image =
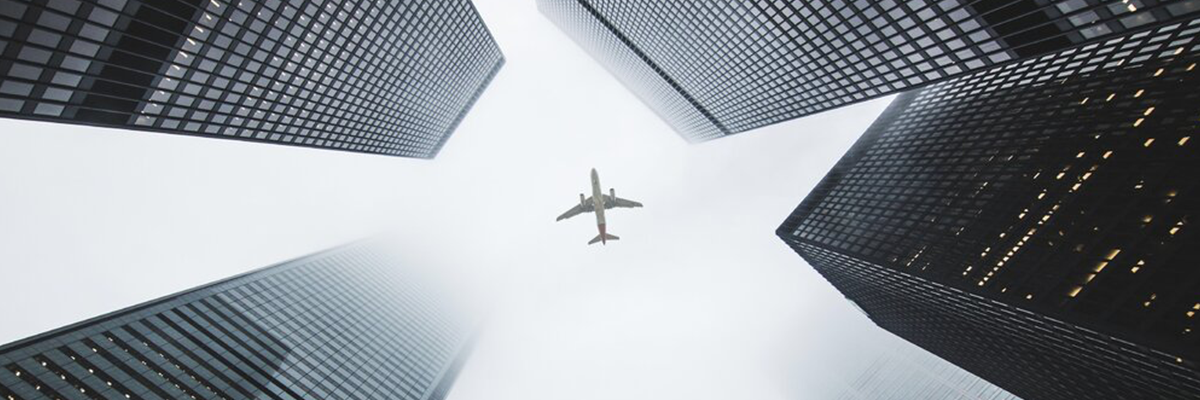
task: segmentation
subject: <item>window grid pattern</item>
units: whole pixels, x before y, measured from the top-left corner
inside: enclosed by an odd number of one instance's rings
[[[960,289],[834,251],[791,237],[783,237],[786,242],[836,288],[856,303],[881,327],[1019,396],[1032,399],[1065,400],[1088,398],[1105,399],[1192,399],[1200,390],[1200,379],[1194,369],[1176,362],[1177,356],[1156,351],[1124,340],[998,301],[992,301]]]
[[[23,399],[46,398],[77,399],[327,399],[332,398],[441,399],[465,356],[463,323],[449,317],[425,288],[392,272],[396,266],[383,255],[357,245],[271,267],[2,347],[0,352],[0,398]]]
[[[411,157],[433,157],[505,60],[472,5],[466,0],[392,2],[175,0],[156,2],[113,0],[82,2],[75,0],[1,1],[0,23],[0,116],[69,122]]]
[[[728,133],[738,133],[840,106],[917,87],[967,73],[1057,51],[1184,18],[1200,9],[1200,0],[1115,2],[1095,0],[1042,1],[1028,0],[977,1],[838,1],[668,2],[641,0],[538,0],[559,7],[588,6],[612,28],[591,34],[627,37],[631,50],[646,54],[662,77],[676,82],[679,89]],[[594,44],[573,34],[584,48]],[[618,76],[628,69],[612,69]],[[638,84],[644,79],[622,79]]]
[[[1193,224],[1200,207],[1194,173],[1200,166],[1193,136],[1200,134],[1200,70],[1200,20],[1193,20],[991,69],[900,95],[780,228],[779,236],[961,290],[982,301],[1008,304],[1170,355],[1164,359],[1190,371],[1194,380],[1200,375],[1196,315],[1200,310],[1200,271],[1189,267],[1200,261],[1200,252]],[[947,326],[946,331],[926,331],[918,343],[936,353],[935,346],[951,346],[976,328]],[[1138,398],[1132,395],[1111,397],[1100,391],[1093,398]],[[1040,352],[1023,347],[1008,349],[1032,354]],[[1047,362],[1043,368],[1058,368],[1059,362]],[[1087,373],[1098,382],[1110,378]],[[985,349],[961,349],[985,354]],[[1056,352],[1051,358],[1069,360]],[[1071,350],[1097,352],[1103,348]]]
[[[878,358],[871,360],[869,365],[849,383],[847,389],[834,399],[838,400],[885,400],[914,399],[937,400],[1021,400],[1017,397],[954,365],[912,345],[899,345],[886,350]]]
[[[727,130],[703,111],[703,107],[695,103],[678,87],[672,85],[672,80],[659,68],[650,63],[632,47],[621,41],[621,37],[612,34],[610,28],[583,3],[568,1],[542,1],[538,0],[539,11],[548,16],[562,30],[579,43],[593,58],[607,69],[674,129],[687,139],[695,142],[717,138],[727,134]]]

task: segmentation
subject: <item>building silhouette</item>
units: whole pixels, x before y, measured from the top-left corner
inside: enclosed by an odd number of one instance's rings
[[[1045,1],[1023,0],[967,1],[831,1],[667,2],[648,0],[538,0],[540,10],[608,69],[683,136],[692,141],[710,140],[892,93],[908,90],[957,76],[1116,37],[1142,29],[1181,21],[1200,9],[1195,1],[1115,1],[1087,0]]]
[[[0,347],[0,399],[444,399],[467,355],[468,330],[435,293],[404,272],[405,268],[370,246],[354,244],[264,268],[115,312]]]
[[[1200,156],[1193,137],[1200,132],[1200,39],[1200,19],[1168,25],[967,75],[900,95],[780,227],[776,233],[878,325],[1025,399],[1193,399],[1200,391],[1200,339],[1196,334],[1200,297],[1200,241],[1194,223],[1200,209],[1196,172],[1200,169]]]
[[[341,150],[385,155],[430,158],[435,156],[505,60],[469,0],[374,2],[333,1],[117,0],[82,2],[75,0],[1,1],[0,6],[0,116]]]

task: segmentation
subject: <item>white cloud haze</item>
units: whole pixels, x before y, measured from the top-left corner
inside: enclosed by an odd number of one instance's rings
[[[231,141],[12,120],[0,120],[0,268],[5,300],[0,305],[0,341],[4,343],[194,286],[382,232],[394,232],[408,261],[459,276],[481,291],[492,312],[485,332],[453,391],[450,399],[819,399],[837,389],[839,373],[873,350],[862,343],[896,340],[869,322],[774,235],[774,230],[888,103],[881,99],[707,143],[690,146],[539,13],[532,1],[476,0],[477,5],[509,61],[435,160],[426,161]],[[588,170],[597,167],[603,185],[647,207],[610,211],[608,229],[622,240],[587,247],[597,228],[590,213],[557,224],[553,218],[577,202],[579,193],[589,191]]]

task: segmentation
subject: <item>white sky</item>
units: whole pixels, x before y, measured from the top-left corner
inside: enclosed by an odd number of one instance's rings
[[[773,234],[776,228],[887,104],[886,98],[702,144],[689,145],[537,11],[533,1],[475,0],[509,61],[435,160],[429,161],[67,125],[0,119],[0,344],[225,277],[383,232],[394,232],[410,262],[467,278],[487,299],[493,312],[488,327],[451,395],[452,400],[623,399],[803,399],[828,397],[858,360],[895,339],[873,325]],[[579,193],[589,190],[588,171],[598,167],[603,188],[616,187],[618,196],[646,203],[646,208],[609,212],[609,231],[622,239],[607,246],[585,245],[597,232],[590,213],[557,224],[553,218],[578,202]]]

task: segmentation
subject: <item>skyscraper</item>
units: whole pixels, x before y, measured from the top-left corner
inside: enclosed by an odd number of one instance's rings
[[[682,135],[695,142],[742,132],[836,107],[918,87],[957,76],[1181,20],[1200,10],[1200,1],[1003,0],[989,1],[770,1],[668,2],[648,0],[538,0],[540,10],[588,51]]]
[[[1186,399],[1200,393],[1200,339],[1196,334],[1200,297],[1200,241],[1194,225],[1200,209],[1197,181],[1200,159],[1193,136],[1200,132],[1200,39],[1200,19],[1165,26],[976,73],[900,95],[781,226],[776,233],[882,327],[1025,399],[1129,398]]]
[[[911,399],[934,400],[1021,400],[1015,396],[987,382],[952,364],[907,343],[901,343],[879,351],[879,357],[865,360],[860,374],[850,377],[845,389],[834,400],[907,400]]]
[[[108,314],[0,347],[0,398],[13,399],[419,399],[443,399],[467,355],[468,329],[438,296],[391,259],[368,245],[354,244],[261,269]]]
[[[504,62],[498,47],[469,0],[362,2],[350,1],[108,0],[84,2],[77,0],[0,1],[0,116],[312,147],[397,156],[432,158],[439,150]]]

